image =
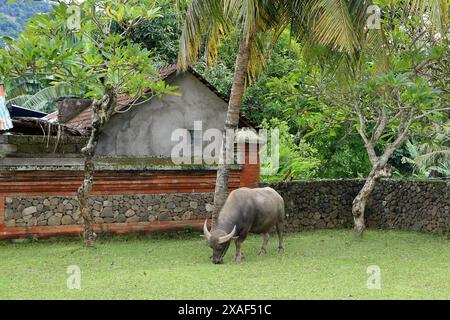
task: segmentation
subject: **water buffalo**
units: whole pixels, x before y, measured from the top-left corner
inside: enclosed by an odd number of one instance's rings
[[[204,235],[213,251],[212,262],[215,264],[221,264],[232,240],[235,240],[236,250],[235,261],[241,261],[242,257],[242,245],[249,232],[263,234],[263,242],[259,255],[265,255],[269,237],[269,233],[273,226],[276,226],[279,240],[279,253],[284,252],[283,236],[282,236],[284,220],[284,200],[275,190],[269,187],[252,189],[248,188],[240,188],[231,192],[219,214],[217,224],[212,231],[208,231],[207,222],[205,220],[204,229]]]

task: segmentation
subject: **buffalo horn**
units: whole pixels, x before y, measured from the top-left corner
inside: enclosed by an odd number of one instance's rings
[[[209,242],[211,235],[212,234],[208,231],[207,220],[205,220],[204,227],[203,226],[204,235]]]
[[[234,236],[236,232],[236,225],[235,225],[232,231],[228,235],[220,237],[219,240],[219,244],[225,243],[229,241],[233,236],[234,238]]]

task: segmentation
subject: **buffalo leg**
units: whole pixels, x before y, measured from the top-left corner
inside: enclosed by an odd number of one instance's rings
[[[284,253],[285,247],[284,249],[283,232],[283,223],[281,222],[276,225],[276,228],[279,240],[279,246],[278,248],[280,253]]]
[[[261,256],[265,255],[267,251],[267,247],[270,235],[269,233],[265,233],[264,235],[263,233],[263,241],[261,249],[259,253],[260,257]]]
[[[242,259],[242,247],[243,241],[239,239],[237,239],[236,241],[235,239],[236,250],[236,254],[234,260],[238,262],[240,262]]]

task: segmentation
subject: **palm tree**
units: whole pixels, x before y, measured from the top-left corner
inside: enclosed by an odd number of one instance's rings
[[[191,0],[185,19],[185,23],[181,39],[178,65],[180,70],[184,71],[189,66],[195,64],[203,48],[206,48],[207,61],[217,60],[217,49],[221,37],[236,30],[240,33],[240,42],[236,59],[234,76],[225,125],[225,129],[234,129],[238,127],[240,107],[247,81],[252,79],[264,63],[264,48],[262,40],[269,34],[274,42],[283,30],[290,26],[292,34],[300,41],[308,45],[321,45],[350,55],[355,53],[359,50],[365,23],[368,1],[320,0]],[[226,150],[232,150],[234,141],[228,141],[224,134],[217,175],[214,200],[213,225],[228,195],[228,179],[229,167],[226,160]]]

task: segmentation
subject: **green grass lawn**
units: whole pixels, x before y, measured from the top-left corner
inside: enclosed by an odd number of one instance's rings
[[[257,256],[261,240],[259,236],[251,236],[244,244],[245,261],[239,263],[233,262],[234,246],[229,251],[222,265],[213,265],[209,260],[210,250],[198,234],[182,235],[123,236],[99,241],[95,249],[85,249],[77,239],[61,239],[17,244],[0,242],[0,299],[327,299],[450,299],[450,241],[444,237],[408,232],[367,231],[362,240],[355,238],[349,230],[327,231],[323,230],[286,235],[286,253],[280,256],[277,251],[277,238],[273,236],[269,244],[268,254],[264,257]],[[381,268],[381,290],[367,290],[367,268],[372,264]],[[81,290],[67,289],[67,268],[72,264],[81,268]]]

